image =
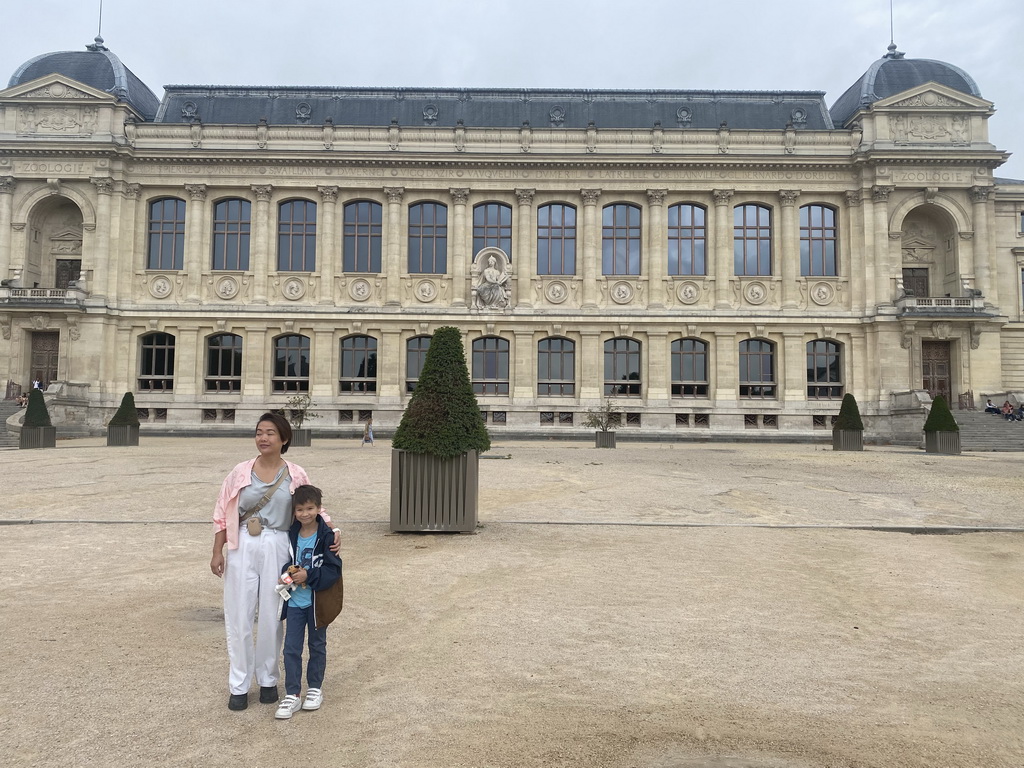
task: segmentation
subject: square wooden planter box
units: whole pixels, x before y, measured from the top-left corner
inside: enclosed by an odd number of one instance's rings
[[[863,430],[834,429],[832,433],[833,451],[863,451]]]
[[[391,505],[391,532],[474,532],[477,524],[479,461],[477,451],[471,451],[451,459],[441,459],[433,456],[392,449]]]
[[[19,449],[51,448],[55,447],[56,441],[56,427],[30,427],[22,426],[19,441]]]
[[[310,428],[293,428],[292,433],[292,438],[289,444],[289,447],[311,447],[312,433]]]
[[[960,433],[958,432],[925,432],[925,452],[932,453],[952,455],[957,455],[961,454],[961,446]]]
[[[597,431],[595,434],[595,448],[616,448],[616,433],[613,431]]]
[[[107,447],[139,446],[139,435],[140,427],[137,425],[116,425],[107,427]]]

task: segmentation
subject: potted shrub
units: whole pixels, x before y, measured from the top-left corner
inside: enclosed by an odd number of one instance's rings
[[[133,392],[126,392],[123,396],[119,407],[107,426],[107,446],[138,446],[140,425],[134,399]]]
[[[595,429],[595,448],[616,448],[615,428],[621,425],[621,411],[610,402],[606,401],[602,407],[588,410],[583,426]]]
[[[833,449],[837,451],[863,451],[863,425],[855,397],[850,393],[846,393],[843,398],[838,416],[832,431]]]
[[[56,439],[56,428],[52,425],[42,390],[34,387],[29,394],[28,402],[20,433],[19,448],[24,449],[55,447]]]
[[[320,415],[312,411],[316,404],[309,393],[301,393],[292,396],[286,402],[287,408],[283,413],[289,420],[292,426],[292,439],[288,446],[293,447],[310,447],[312,435],[310,428],[304,428],[303,424],[308,420],[319,419]]]
[[[473,392],[466,363],[461,333],[455,327],[442,327],[432,337],[419,379],[393,438],[391,497],[391,531],[474,531],[477,523],[479,454],[490,448],[490,439]]]
[[[923,427],[925,436],[925,451],[931,453],[957,455],[961,453],[961,448],[959,428],[950,410],[946,400],[943,396],[939,395],[934,398],[929,414]]]

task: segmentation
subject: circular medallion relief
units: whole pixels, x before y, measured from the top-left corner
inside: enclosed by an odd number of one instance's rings
[[[695,303],[700,299],[701,293],[701,289],[699,285],[693,282],[687,281],[679,285],[676,291],[677,299],[684,304],[691,304]]]
[[[559,304],[563,302],[567,299],[569,292],[567,285],[561,281],[553,281],[547,284],[545,291],[545,295],[548,301],[552,303]]]
[[[172,293],[172,283],[168,277],[161,275],[152,279],[149,286],[149,290],[152,296],[159,299],[167,298]]]
[[[752,282],[747,285],[744,292],[746,298],[749,303],[757,305],[762,303],[767,299],[768,293],[766,286],[760,282]]]
[[[216,292],[219,297],[223,299],[231,299],[238,295],[239,291],[239,287],[238,283],[234,277],[227,276],[221,278],[216,285]]]
[[[362,302],[367,300],[370,296],[372,292],[372,287],[368,281],[364,279],[357,279],[352,282],[349,287],[349,293],[352,299]]]
[[[624,304],[628,303],[633,299],[634,293],[634,289],[629,283],[620,281],[614,284],[611,288],[610,294],[613,301],[619,304]]]
[[[813,302],[819,305],[827,305],[831,303],[835,296],[835,289],[831,284],[824,282],[820,282],[813,285],[810,290],[810,295]]]
[[[425,303],[433,301],[438,296],[438,289],[434,281],[428,280],[422,280],[415,286],[415,294],[418,300]]]
[[[304,297],[306,291],[306,287],[303,281],[298,278],[289,278],[282,284],[282,293],[285,298],[289,300],[295,301]]]

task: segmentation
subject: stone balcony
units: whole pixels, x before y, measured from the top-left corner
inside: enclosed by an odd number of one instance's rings
[[[985,306],[984,297],[979,295],[959,297],[931,297],[909,296],[904,295],[894,302],[900,315],[916,315],[933,316],[937,315],[962,317],[985,313]]]
[[[87,294],[84,290],[77,288],[60,289],[56,288],[25,288],[4,286],[0,288],[0,304],[11,306],[38,307],[43,306],[82,307]]]

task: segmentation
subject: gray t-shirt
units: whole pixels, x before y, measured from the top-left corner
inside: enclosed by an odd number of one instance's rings
[[[266,526],[287,532],[293,520],[292,505],[292,497],[290,489],[290,481],[286,478],[280,485],[267,503],[258,514]],[[251,484],[242,489],[239,496],[239,502],[240,514],[257,504],[282,473],[288,472],[285,465],[270,483],[265,483],[259,479],[254,470],[251,475]]]

